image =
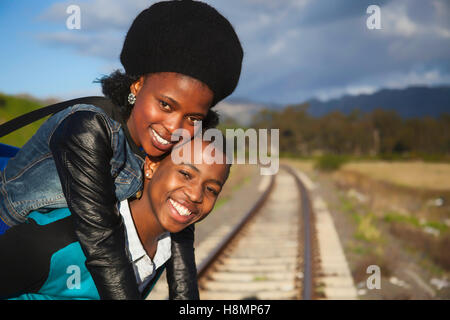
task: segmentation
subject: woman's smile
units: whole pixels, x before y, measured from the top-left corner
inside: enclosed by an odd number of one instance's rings
[[[169,140],[171,139],[166,139],[161,136],[163,135],[158,134],[158,132],[151,127],[149,127],[149,134],[151,138],[151,141],[154,147],[162,151],[166,151],[170,150],[173,146],[174,143]]]
[[[171,198],[169,198],[167,202],[172,218],[173,218],[178,222],[184,224],[188,224],[197,216],[198,216],[197,212],[191,205],[191,210],[187,207],[179,202]]]

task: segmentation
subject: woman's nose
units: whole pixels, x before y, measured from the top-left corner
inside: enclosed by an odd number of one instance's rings
[[[194,203],[201,203],[203,200],[203,189],[201,185],[196,185],[194,184],[185,189],[185,192],[190,201],[191,201]]]
[[[174,114],[172,113],[166,120],[164,124],[166,128],[170,133],[171,134],[173,134],[174,131],[180,128],[182,128],[183,122],[183,116],[180,114]]]

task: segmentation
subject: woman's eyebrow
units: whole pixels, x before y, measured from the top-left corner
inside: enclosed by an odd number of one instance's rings
[[[200,173],[200,170],[195,166],[189,163],[185,163],[183,162],[180,164],[187,166],[191,168],[197,172]],[[207,180],[213,182],[217,184],[218,184],[221,188],[223,184],[218,180],[216,179],[209,179]]]
[[[177,102],[175,99],[174,99],[168,96],[161,94],[162,97],[169,100],[174,104],[178,106],[179,106],[178,100]]]
[[[186,163],[182,162],[181,164],[187,166],[200,173],[200,170],[195,166],[189,163]]]
[[[162,97],[168,100],[169,100],[178,107],[180,107],[180,104],[174,99],[168,96],[161,94],[161,98]],[[190,113],[187,115],[192,116],[198,116],[204,118],[205,116],[204,114],[196,112],[192,113]]]

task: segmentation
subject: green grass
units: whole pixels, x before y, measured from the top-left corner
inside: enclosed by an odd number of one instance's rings
[[[355,236],[355,238],[361,240],[369,242],[378,242],[381,238],[381,233],[376,224],[376,218],[371,212],[360,217]]]
[[[0,122],[2,124],[19,116],[39,108],[43,106],[38,103],[34,102],[28,99],[2,94],[0,92]],[[4,137],[0,138],[0,143],[3,143],[19,147],[23,146],[31,137],[37,130],[46,119],[42,119],[20,129]]]
[[[339,197],[341,205],[340,210],[350,215],[356,226],[355,239],[360,240],[367,242],[374,243],[379,243],[382,239],[382,235],[380,231],[377,226],[378,219],[374,214],[363,209],[357,209],[355,203],[350,199],[342,195]]]
[[[420,227],[420,223],[418,219],[416,217],[400,214],[393,212],[388,212],[390,213],[385,214],[383,219],[384,221],[389,223],[396,222],[409,224],[418,227]]]
[[[394,212],[389,212],[384,215],[383,220],[386,222],[393,222],[402,223],[413,226],[418,228],[429,227],[439,230],[440,232],[444,232],[449,231],[449,227],[445,224],[441,222],[435,221],[428,221],[421,223],[421,222],[417,217],[401,214]]]
[[[352,242],[347,244],[346,249],[351,252],[358,255],[366,255],[370,253],[372,249],[362,245],[363,244]]]
[[[238,191],[241,188],[252,179],[251,178],[250,176],[246,176],[241,182],[237,184],[232,187],[232,192]]]
[[[218,199],[215,204],[214,207],[215,211],[216,210],[222,206],[228,201],[229,201],[229,197],[223,197],[219,199]]]
[[[339,198],[341,206],[340,210],[347,212],[347,213],[351,213],[355,211],[355,207],[353,202],[346,197],[345,197],[341,195],[340,194]]]
[[[423,226],[427,226],[438,230],[441,232],[445,232],[449,231],[450,228],[445,224],[437,221],[428,221],[423,224]]]
[[[359,214],[353,201],[348,198],[344,196],[340,195],[339,197],[340,203],[340,210],[350,215],[353,220],[356,224],[359,224],[361,219],[361,215]]]
[[[322,156],[317,159],[315,164],[315,168],[322,171],[329,171],[327,172],[338,170],[344,163],[348,161],[348,157],[339,155],[327,154]]]

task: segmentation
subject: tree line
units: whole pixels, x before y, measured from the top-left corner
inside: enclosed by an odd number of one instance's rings
[[[318,154],[326,154],[392,157],[398,156],[407,157],[422,157],[450,158],[450,113],[443,114],[438,118],[429,117],[404,119],[395,111],[378,108],[370,112],[363,112],[356,110],[349,114],[345,114],[339,111],[334,111],[320,117],[314,117],[308,114],[308,103],[297,105],[292,105],[280,110],[263,109],[254,116],[251,127],[256,128],[280,129],[280,152],[297,156],[310,156]]]

